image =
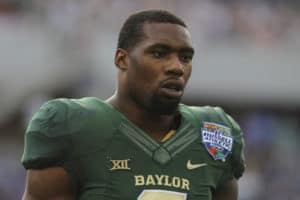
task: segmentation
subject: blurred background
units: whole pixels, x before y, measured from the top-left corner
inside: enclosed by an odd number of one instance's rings
[[[115,85],[116,70],[113,63],[113,59],[119,28],[130,13],[143,9],[154,8],[168,9],[184,19],[190,28],[196,50],[193,65],[193,73],[183,101],[188,104],[221,106],[239,122],[245,133],[247,169],[240,181],[239,200],[283,200],[300,200],[300,177],[297,173],[300,165],[298,153],[300,149],[300,66],[300,3],[296,0],[154,0],[53,0],[49,1],[39,0],[0,0],[0,173],[0,200],[20,200],[24,186],[25,172],[20,163],[23,147],[24,131],[31,116],[47,100],[58,97],[71,97],[94,96],[104,99],[112,95]]]

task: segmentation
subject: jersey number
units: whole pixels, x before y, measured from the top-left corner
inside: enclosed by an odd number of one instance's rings
[[[182,193],[170,191],[164,190],[143,190],[143,192],[138,196],[137,200],[186,200],[186,193]]]

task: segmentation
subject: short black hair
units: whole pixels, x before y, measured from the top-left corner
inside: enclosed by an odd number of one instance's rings
[[[134,14],[130,15],[124,23],[119,33],[117,48],[121,48],[128,51],[132,49],[138,43],[142,40],[144,35],[143,30],[143,25],[146,23],[168,23],[180,25],[186,28],[188,28],[187,27],[183,20],[168,11],[164,10],[160,10],[155,9],[151,10],[147,10],[138,12]]]

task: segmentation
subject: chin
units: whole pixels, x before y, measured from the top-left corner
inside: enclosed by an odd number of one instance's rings
[[[165,115],[171,115],[177,112],[178,108],[178,105],[180,101],[180,99],[153,99],[151,107],[151,110],[158,114]]]

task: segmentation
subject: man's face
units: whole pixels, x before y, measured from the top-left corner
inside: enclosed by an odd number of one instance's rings
[[[128,69],[126,73],[128,90],[129,95],[137,104],[150,112],[153,112],[161,114],[171,114],[176,111],[184,91],[187,82],[190,76],[192,68],[192,59],[194,52],[192,46],[190,34],[187,29],[179,25],[164,23],[146,23],[143,27],[144,37],[128,54]]]

